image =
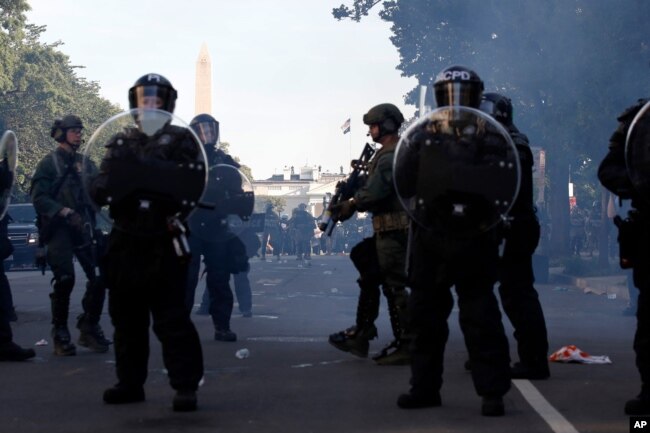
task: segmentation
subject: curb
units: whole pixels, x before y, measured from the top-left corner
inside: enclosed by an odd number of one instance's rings
[[[553,273],[551,277],[550,284],[560,284],[573,285],[580,289],[586,294],[606,295],[608,299],[621,299],[629,301],[629,291],[627,285],[627,276],[623,274],[617,275],[598,277],[575,277],[563,274],[557,274]]]

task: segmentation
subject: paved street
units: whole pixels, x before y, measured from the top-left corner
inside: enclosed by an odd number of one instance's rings
[[[545,381],[518,381],[506,396],[506,417],[492,419],[480,416],[480,398],[475,394],[469,374],[462,369],[466,354],[456,312],[452,312],[441,408],[402,411],[394,404],[398,395],[408,390],[409,367],[377,367],[373,362],[337,351],[327,343],[327,335],[353,324],[357,297],[356,274],[347,256],[316,256],[311,267],[300,267],[292,256],[280,263],[252,261],[254,317],[245,319],[235,312],[231,326],[240,339],[235,343],[215,342],[209,317],[193,315],[202,340],[206,370],[204,383],[199,392],[199,412],[180,414],[171,411],[172,395],[162,364],[159,343],[152,334],[152,346],[146,390],[147,402],[117,407],[103,404],[102,391],[115,383],[113,353],[97,354],[79,348],[77,357],[53,357],[50,338],[49,276],[33,271],[8,272],[20,321],[13,324],[16,342],[29,346],[44,338],[50,345],[35,347],[37,358],[29,363],[0,363],[0,433],[153,432],[430,432],[596,432],[609,433],[628,432],[628,417],[623,414],[623,402],[637,394],[639,380],[634,363],[632,345],[635,318],[621,316],[625,301],[591,293],[585,294],[575,286],[552,284],[538,286],[547,319],[552,351],[571,343],[594,355],[609,355],[612,365],[551,364],[552,379]],[[378,339],[371,342],[371,351],[377,351],[392,339],[383,299]],[[80,312],[80,298],[83,281],[76,282],[71,318]],[[251,352],[247,359],[238,359],[234,353],[245,347]],[[106,313],[101,321],[108,335],[113,333]],[[516,360],[515,346],[511,337],[511,352]],[[513,332],[505,319],[510,338]]]

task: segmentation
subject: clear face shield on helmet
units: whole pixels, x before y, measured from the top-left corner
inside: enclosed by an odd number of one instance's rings
[[[167,122],[166,116],[159,112],[173,113],[173,90],[165,86],[151,85],[142,85],[137,87],[133,91],[133,108],[136,113],[135,120],[141,130],[148,135],[152,135],[163,127]]]
[[[218,124],[211,122],[200,122],[191,126],[195,132],[201,140],[204,145],[216,145],[218,141],[219,137]]]
[[[445,82],[435,84],[435,96],[438,106],[466,106],[476,108],[480,107],[482,91],[479,83],[467,82]]]
[[[151,85],[143,85],[137,87],[134,89],[135,103],[133,108],[142,108],[159,109],[169,111],[174,111],[170,105],[170,102],[173,98],[173,90],[165,86]]]

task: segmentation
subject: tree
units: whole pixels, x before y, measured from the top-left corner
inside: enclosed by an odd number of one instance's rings
[[[31,177],[37,162],[55,146],[49,135],[50,128],[54,120],[68,114],[76,114],[83,120],[87,132],[92,132],[104,121],[121,110],[117,107],[99,96],[99,85],[76,75],[77,67],[70,64],[69,57],[58,50],[62,43],[46,44],[39,42],[40,36],[46,28],[27,23],[24,13],[30,9],[25,0],[0,0],[0,130],[12,129],[18,138],[20,152],[13,201],[28,201]]]
[[[549,183],[549,208],[553,226],[550,250],[556,254],[567,254],[569,209],[567,187],[569,176],[577,183],[578,198],[589,203],[600,199],[600,190],[594,173],[606,150],[607,140],[615,126],[615,116],[638,96],[650,93],[650,81],[637,78],[647,76],[650,34],[645,22],[650,13],[650,3],[637,0],[622,4],[613,0],[594,2],[585,0],[540,2],[532,0],[466,0],[462,2],[451,0],[392,0],[380,1],[354,0],[351,7],[343,5],[333,10],[334,18],[359,21],[377,5],[381,19],[392,23],[390,40],[399,52],[400,62],[397,66],[404,76],[417,78],[418,84],[431,86],[438,71],[451,64],[464,64],[477,71],[485,80],[486,90],[502,92],[514,100],[516,124],[531,137],[531,144],[546,148]],[[419,90],[416,86],[405,97],[405,102],[415,104]]]

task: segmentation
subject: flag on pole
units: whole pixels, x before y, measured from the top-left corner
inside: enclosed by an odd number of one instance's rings
[[[350,132],[351,124],[351,120],[352,119],[348,118],[341,127],[343,134]]]

